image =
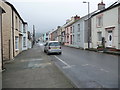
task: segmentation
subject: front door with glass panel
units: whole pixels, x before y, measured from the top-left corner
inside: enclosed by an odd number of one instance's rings
[[[108,31],[108,41],[107,39],[108,42],[107,43],[108,47],[112,47],[113,38],[112,31]]]

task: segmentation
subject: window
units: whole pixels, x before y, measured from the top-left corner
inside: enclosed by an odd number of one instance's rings
[[[74,43],[74,34],[73,36],[73,45]]]
[[[78,24],[78,32],[80,32],[80,24]]]
[[[102,41],[102,32],[98,32],[97,35],[98,33],[98,41]]]
[[[70,27],[70,31],[72,34],[72,27]]]
[[[15,49],[18,50],[19,48],[19,39],[17,35],[15,38]]]
[[[26,47],[26,37],[23,37],[23,47]]]
[[[98,16],[97,19],[97,27],[102,27],[103,25],[103,17],[102,16]]]
[[[24,24],[23,27],[23,32],[26,33],[25,26]]]
[[[80,34],[78,34],[77,37],[77,42],[80,42]]]
[[[60,46],[60,43],[58,42],[53,42],[49,43],[49,46]]]
[[[16,15],[16,17],[15,28],[17,31],[18,29],[18,19]]]
[[[74,32],[74,25],[73,27],[73,34]]]

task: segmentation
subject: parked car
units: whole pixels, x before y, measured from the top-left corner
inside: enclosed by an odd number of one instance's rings
[[[46,42],[47,43],[43,46],[46,46],[44,48],[44,52],[48,54],[52,53],[56,53],[61,54],[62,52],[60,44],[58,41],[50,41]]]

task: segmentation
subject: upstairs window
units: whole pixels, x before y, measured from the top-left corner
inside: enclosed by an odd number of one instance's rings
[[[74,25],[73,27],[73,34],[74,32]]]
[[[80,24],[78,24],[78,32],[80,32]]]
[[[99,15],[98,17],[97,15],[97,21],[96,24],[97,22],[97,27],[102,27],[103,25],[103,15]]]
[[[23,27],[23,33],[26,33],[25,26],[24,24]]]
[[[72,34],[72,27],[70,27],[70,31]]]
[[[18,19],[16,15],[15,22],[15,29],[18,30]]]

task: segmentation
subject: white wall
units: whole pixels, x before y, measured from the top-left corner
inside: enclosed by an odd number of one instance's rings
[[[25,24],[25,32],[23,32],[22,45],[22,50],[27,50],[27,49],[28,44],[27,46],[28,41],[27,43],[28,38],[27,40],[28,36],[27,34],[28,28],[27,24]],[[26,38],[25,42],[26,40],[26,45],[25,46],[27,47],[24,47],[23,42],[24,44],[24,37]]]
[[[106,35],[107,32],[105,28],[111,27],[115,27],[113,31],[113,47],[118,48],[118,8],[117,7],[112,9],[111,9],[104,12],[96,15],[93,17],[92,18],[92,47],[95,48],[96,48],[98,43],[101,43],[99,42],[98,41],[98,37],[97,39],[98,35],[97,37],[97,32],[101,31],[102,33],[102,37],[106,37],[104,38],[107,39],[107,33]],[[103,14],[103,26],[101,28],[97,28],[96,25],[96,20],[97,22],[96,17],[97,16],[101,14]]]
[[[1,53],[2,55],[1,50],[1,25],[2,27],[1,22],[2,24],[1,20],[2,16],[2,11],[0,7],[0,73],[2,70],[2,57]]]

